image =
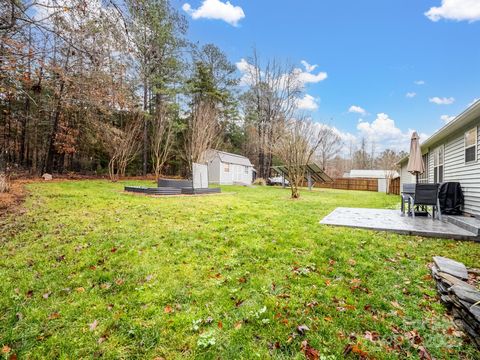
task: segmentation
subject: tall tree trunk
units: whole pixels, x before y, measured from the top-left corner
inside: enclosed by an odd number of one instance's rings
[[[148,131],[147,116],[144,116],[143,125],[143,176],[146,176],[147,172],[148,152]],[[147,112],[148,108],[148,95],[147,80],[145,77],[144,82],[144,105],[143,109],[145,113]]]
[[[62,108],[63,92],[64,94],[66,80],[65,79],[65,74],[63,74],[61,78],[56,107],[54,113],[52,129],[49,140],[49,144],[45,164],[45,172],[49,173],[53,173],[53,169],[54,157],[56,152],[55,145],[55,140],[58,129],[60,115]],[[68,48],[66,57],[65,62],[64,71],[66,71],[68,66],[69,59],[70,53],[70,48]]]

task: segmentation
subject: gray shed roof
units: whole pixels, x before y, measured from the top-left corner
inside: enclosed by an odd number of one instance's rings
[[[253,167],[253,166],[248,158],[243,156],[231,153],[229,153],[217,150],[209,150],[209,153],[214,156],[217,155],[220,159],[220,161],[224,163],[235,164],[251,167]]]
[[[387,178],[387,174],[393,176],[391,177],[396,178],[400,176],[397,171],[387,170],[368,170],[366,169],[358,170],[354,169],[356,170],[351,170],[346,177],[355,178],[377,178],[381,179],[383,178]]]

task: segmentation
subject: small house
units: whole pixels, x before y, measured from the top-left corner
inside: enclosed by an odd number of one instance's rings
[[[252,184],[254,170],[253,166],[248,158],[240,155],[225,152],[217,150],[207,150],[204,155],[204,160],[208,167],[208,180],[210,184],[231,185],[235,184],[248,185]]]
[[[426,170],[419,178],[419,182],[426,183],[459,182],[462,188],[465,200],[464,211],[470,214],[480,216],[480,169],[479,154],[480,106],[480,99],[471,105],[463,112],[438,130],[421,144],[422,154]],[[399,161],[401,181],[401,186],[406,183],[414,183],[417,179],[407,171],[408,156]]]

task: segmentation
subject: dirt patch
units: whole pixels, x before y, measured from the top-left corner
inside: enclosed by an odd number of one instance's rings
[[[10,191],[7,193],[0,193],[0,217],[1,217],[9,213],[20,211],[25,198],[27,196],[27,192],[25,188],[25,184],[32,182],[34,180],[12,180]]]

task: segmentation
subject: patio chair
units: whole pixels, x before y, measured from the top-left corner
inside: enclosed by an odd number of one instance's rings
[[[405,213],[405,205],[408,205],[408,209],[407,214],[409,215],[411,212],[412,206],[412,201],[411,201],[415,193],[415,183],[405,183],[402,188],[401,197],[401,212],[403,216]]]
[[[438,196],[438,192],[439,184],[415,184],[415,190],[414,195],[411,197],[412,215],[414,218],[415,216],[414,206],[432,206],[432,218],[435,219],[435,213],[437,213],[438,219],[442,220],[439,201]]]

